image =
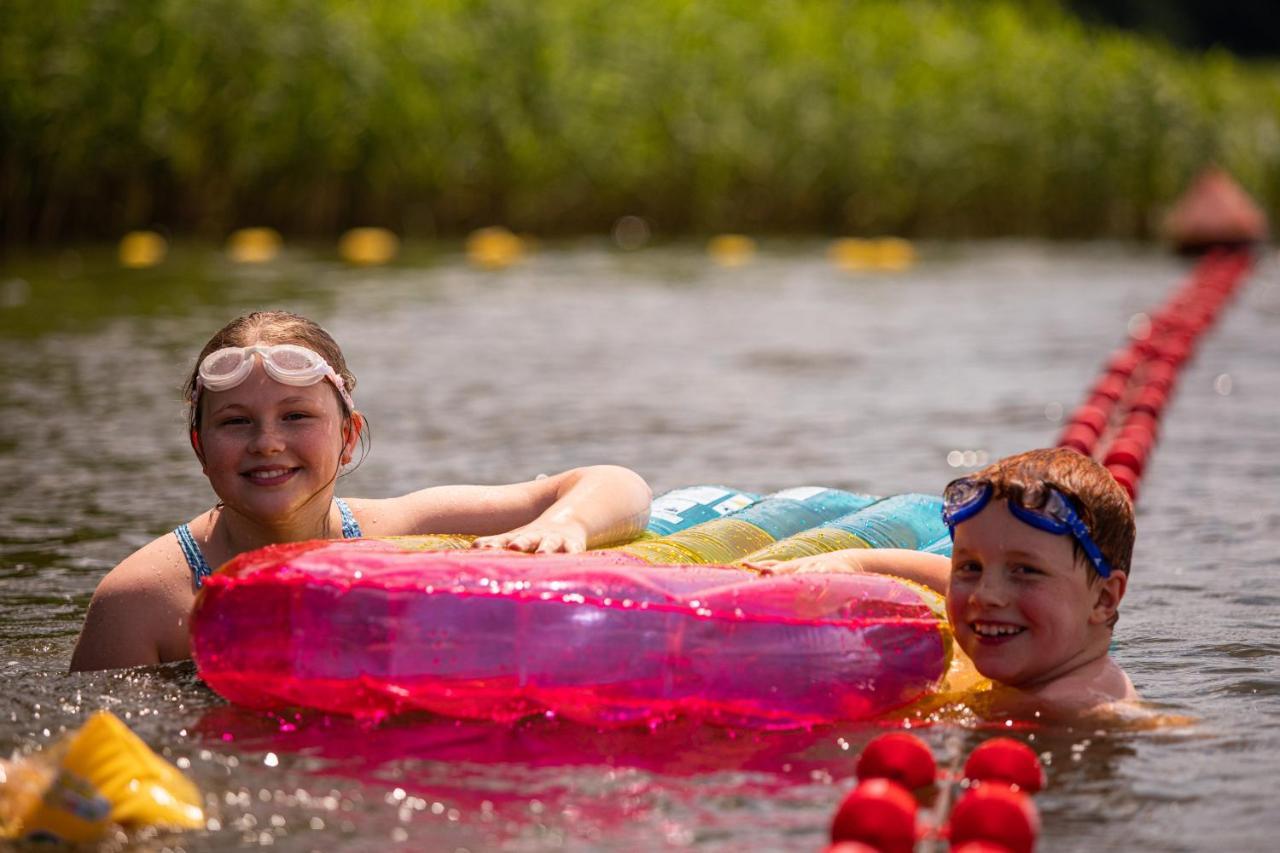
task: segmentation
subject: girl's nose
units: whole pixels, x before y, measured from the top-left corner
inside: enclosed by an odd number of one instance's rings
[[[273,425],[268,424],[260,427],[255,431],[250,443],[250,451],[258,454],[277,452],[283,449],[283,440]]]

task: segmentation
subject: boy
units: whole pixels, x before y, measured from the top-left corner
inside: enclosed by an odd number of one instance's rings
[[[1104,467],[1071,449],[1043,449],[1012,456],[948,485],[944,494],[944,517],[952,531],[952,559],[915,551],[854,549],[758,567],[778,572],[868,571],[895,575],[926,584],[946,594],[948,615],[957,642],[984,676],[1030,695],[1040,702],[1064,710],[1083,710],[1138,697],[1125,672],[1107,655],[1112,633],[1126,588],[1135,533],[1133,510],[1127,495]]]

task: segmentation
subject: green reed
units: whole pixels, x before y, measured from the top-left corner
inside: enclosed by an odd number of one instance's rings
[[[153,223],[184,233],[219,236],[237,225],[271,224],[290,234],[326,235],[354,223],[380,223],[413,235],[442,234],[493,222],[542,233],[599,232],[626,212],[647,216],[659,233],[741,230],[784,232],[888,232],[915,235],[1145,236],[1160,210],[1208,159],[1226,166],[1273,211],[1280,197],[1280,70],[1215,53],[1194,57],[1140,36],[1086,29],[1050,2],[827,0],[545,0],[6,0],[0,4],[0,238],[9,243],[113,235]]]

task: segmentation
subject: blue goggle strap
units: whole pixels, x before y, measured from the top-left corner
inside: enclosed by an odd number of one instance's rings
[[[1068,501],[1055,491],[1051,493],[1056,499],[1053,511],[1062,518],[1028,509],[1014,502],[1009,503],[1010,510],[1017,518],[1034,527],[1056,535],[1070,534],[1080,544],[1099,575],[1104,578],[1109,577],[1111,568],[1090,535],[1087,527],[1070,505]]]

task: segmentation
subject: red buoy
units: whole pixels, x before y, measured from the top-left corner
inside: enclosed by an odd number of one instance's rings
[[[1109,401],[1103,400],[1109,404],[1105,407],[1099,405],[1095,402],[1088,402],[1078,407],[1069,417],[1069,422],[1073,424],[1079,424],[1089,427],[1096,435],[1100,435],[1105,429],[1109,420],[1111,407]]]
[[[1030,793],[1035,793],[1043,788],[1045,780],[1043,768],[1039,758],[1029,746],[1012,738],[998,737],[987,740],[972,751],[964,765],[964,775],[967,779],[983,782],[997,781],[1012,785]]]
[[[842,802],[833,820],[831,836],[833,842],[851,841],[863,843],[882,853],[912,853],[916,839],[916,821],[917,803],[911,794],[900,785],[887,779],[878,778],[861,782]]]
[[[1091,393],[1093,397],[1099,397],[1109,400],[1113,403],[1117,401],[1123,396],[1128,384],[1128,376],[1115,373],[1106,373],[1100,380]]]
[[[916,736],[903,732],[892,732],[877,737],[867,744],[859,757],[856,767],[857,778],[862,781],[877,778],[889,779],[909,790],[915,790],[932,784],[936,780],[937,771],[935,759],[929,748]]]
[[[1040,830],[1038,812],[1028,796],[1020,791],[997,784],[983,784],[968,791],[956,804],[951,813],[948,826],[951,844],[955,846],[976,841],[993,842],[1006,848],[1013,853],[1031,853]]]
[[[841,841],[832,844],[827,847],[824,853],[881,853],[878,849],[872,846],[856,841]]]
[[[1116,464],[1124,465],[1140,476],[1145,466],[1146,457],[1151,447],[1144,446],[1138,441],[1131,438],[1117,437],[1109,447],[1103,461],[1105,466]]]
[[[1137,487],[1139,476],[1134,470],[1125,465],[1114,463],[1105,466],[1119,484],[1127,493],[1131,502],[1136,503]]]
[[[987,840],[971,840],[950,847],[951,853],[1012,853],[1009,848],[1001,844]]]

